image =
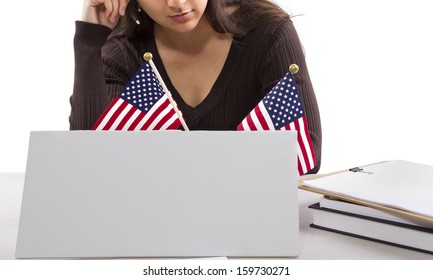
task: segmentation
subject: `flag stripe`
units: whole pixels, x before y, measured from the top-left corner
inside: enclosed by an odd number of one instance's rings
[[[112,114],[107,121],[104,127],[103,126],[103,130],[111,130],[113,124],[121,113],[122,113],[123,109],[127,107],[128,103],[121,99],[116,103],[119,103],[119,106],[114,111],[114,106],[112,111],[111,109]]]
[[[145,118],[145,116],[144,112],[143,112],[139,110],[136,110],[140,113],[139,114],[137,117],[132,123],[128,129],[130,131],[136,131],[140,129],[139,127],[139,123]]]
[[[305,116],[304,116],[284,127],[285,130],[296,130],[298,133],[298,164],[302,173],[306,173],[309,170],[315,166],[315,160],[313,156],[314,152],[312,149],[312,142],[309,136],[309,134]]]
[[[306,157],[308,161],[307,160],[308,169],[312,169],[315,165],[316,161],[314,157],[314,152],[312,148],[313,146],[311,138],[309,134],[307,120],[305,116],[305,114],[303,117],[299,119],[300,131],[300,135],[302,139],[302,144],[303,142]]]
[[[160,118],[155,119],[153,130],[161,130],[162,128],[170,118],[171,117],[170,114],[173,109],[169,106],[168,106],[164,108],[164,110],[157,116]]]
[[[256,114],[260,120],[262,126],[264,130],[275,130],[275,128],[271,119],[267,111],[263,102],[260,102],[256,108],[255,110]]]
[[[171,119],[173,119],[173,120],[169,126],[168,125],[166,129],[170,129],[171,130],[179,128],[181,126],[181,122],[179,118],[175,115],[173,115]]]
[[[152,130],[152,129],[155,125],[154,123],[156,119],[158,119],[160,114],[161,114],[167,105],[170,104],[168,98],[165,96],[158,100],[158,101],[151,109],[146,115],[145,117],[139,125],[141,125],[141,130]]]
[[[246,125],[248,128],[248,130],[255,131],[258,129],[256,128],[252,119],[252,115],[253,114],[255,113],[253,111],[251,115],[250,113],[247,117],[246,120]]]
[[[250,115],[251,116],[251,120],[255,128],[255,130],[264,130],[264,128],[261,123],[260,118],[259,120],[258,114],[261,115],[260,113],[260,109],[257,105],[256,108],[254,108]]]
[[[93,128],[91,129],[96,130],[102,130],[111,117],[112,115],[122,103],[124,101],[117,97],[116,97],[110,105],[106,108],[101,116],[95,124]]]
[[[136,110],[131,110],[129,111],[133,113],[131,115],[125,123],[123,127],[117,129],[126,131],[131,130],[131,127],[139,116],[142,114],[140,110],[139,110],[135,107],[133,108]]]
[[[135,107],[131,106],[131,107],[124,116],[123,118],[119,119],[118,120],[118,124],[115,129],[118,130],[124,130],[124,128],[127,129],[126,125],[131,119],[133,117],[137,110]]]
[[[237,130],[240,131],[245,131],[248,130],[244,127],[243,122],[244,124],[244,119],[237,127]]]
[[[303,174],[306,172],[307,168],[305,164],[304,154],[302,151],[301,143],[299,142],[300,138],[300,132],[298,131],[296,123],[298,121],[296,121],[291,123],[280,129],[282,130],[286,130],[297,131],[297,142],[298,166],[298,170],[299,174]]]
[[[118,126],[123,126],[122,123],[123,121],[127,121],[134,110],[134,107],[130,104],[126,102],[125,101],[126,105],[123,109],[119,108],[119,110],[121,109],[117,117],[113,122],[111,126],[110,130],[121,130],[121,127]]]
[[[167,116],[165,123],[161,125],[160,129],[163,130],[172,129],[170,128],[177,124],[177,126],[174,128],[178,128],[181,124],[181,123],[176,113],[175,113],[173,108],[171,108],[170,112]],[[176,122],[177,120],[177,123]]]

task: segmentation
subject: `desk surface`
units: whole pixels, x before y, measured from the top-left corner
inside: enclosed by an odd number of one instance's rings
[[[309,225],[312,220],[312,214],[308,206],[318,201],[321,196],[317,194],[301,190],[299,190],[300,236],[300,254],[296,259],[349,259],[353,260],[370,259],[433,259],[432,255],[422,253],[414,251],[351,237],[311,228]],[[24,173],[0,173],[0,259],[14,259],[19,220],[24,180]]]

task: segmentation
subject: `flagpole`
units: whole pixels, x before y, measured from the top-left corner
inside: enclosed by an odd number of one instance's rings
[[[189,131],[189,129],[186,123],[183,118],[181,113],[178,109],[175,102],[172,97],[170,92],[166,86],[155,65],[152,60],[153,56],[150,52],[146,52],[143,56],[143,57],[150,65],[155,74],[163,88],[164,91],[166,95],[174,109],[185,131]]]

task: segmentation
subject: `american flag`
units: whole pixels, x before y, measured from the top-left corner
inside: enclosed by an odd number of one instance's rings
[[[298,169],[299,175],[303,175],[315,166],[316,160],[311,138],[309,134],[306,116],[304,108],[302,104],[295,80],[292,74],[288,72],[259,103],[238,126],[237,130],[253,131],[262,130],[295,130],[299,133],[297,135],[298,149]]]
[[[179,128],[181,124],[180,120],[152,69],[148,61],[146,61],[130,80],[122,91],[111,103],[106,109],[92,128],[94,130],[156,130],[175,129]]]

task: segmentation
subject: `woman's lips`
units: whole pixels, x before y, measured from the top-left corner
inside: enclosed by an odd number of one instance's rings
[[[181,22],[180,23],[188,21],[192,15],[192,9],[191,11],[187,11],[183,12],[173,15],[169,16],[171,19],[177,22]]]

